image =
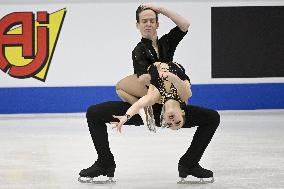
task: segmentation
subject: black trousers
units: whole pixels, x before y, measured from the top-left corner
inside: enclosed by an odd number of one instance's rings
[[[86,115],[89,129],[94,145],[98,155],[97,163],[106,168],[115,165],[114,157],[110,149],[109,145],[107,129],[106,123],[117,121],[112,115],[124,115],[127,110],[130,106],[130,104],[125,102],[119,101],[111,101],[95,105],[90,106],[87,111]],[[186,110],[188,116],[186,120],[187,124],[183,128],[188,128],[198,126],[191,143],[189,147],[183,156],[179,159],[179,164],[189,167],[193,167],[197,165],[201,158],[204,152],[211,140],[220,122],[220,117],[217,111],[196,106],[187,105]],[[137,114],[132,117],[126,124],[133,125],[142,125],[143,123],[141,117]]]

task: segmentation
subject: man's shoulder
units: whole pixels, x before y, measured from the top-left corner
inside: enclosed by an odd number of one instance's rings
[[[138,42],[136,46],[134,48],[132,52],[134,53],[135,52],[141,52],[144,48],[144,46],[142,42],[140,42],[142,41]]]
[[[143,42],[141,41],[139,41],[135,47],[134,49],[143,47]]]

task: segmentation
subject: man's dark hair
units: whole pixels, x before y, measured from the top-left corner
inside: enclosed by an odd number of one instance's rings
[[[136,13],[136,20],[138,24],[139,22],[139,15],[142,11],[147,10],[151,10],[155,12],[156,16],[156,22],[158,22],[158,13],[152,9],[148,8],[144,8],[143,5],[141,5],[137,8]]]

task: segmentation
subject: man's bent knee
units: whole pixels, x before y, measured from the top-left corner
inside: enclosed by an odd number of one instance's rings
[[[214,110],[212,110],[212,112],[210,116],[210,118],[214,124],[214,126],[215,124],[217,128],[218,127],[220,123],[220,113],[219,115],[218,111]]]
[[[98,105],[92,105],[87,109],[86,116],[88,122],[93,122],[94,120],[99,118],[100,117],[99,112],[99,110]]]

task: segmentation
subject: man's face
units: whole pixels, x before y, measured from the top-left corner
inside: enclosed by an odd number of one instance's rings
[[[139,15],[139,23],[136,23],[136,25],[140,32],[143,38],[151,39],[157,35],[157,29],[159,25],[159,24],[156,19],[156,15],[154,11],[150,9],[149,9],[142,11]]]

